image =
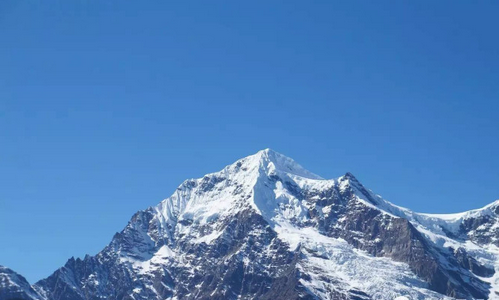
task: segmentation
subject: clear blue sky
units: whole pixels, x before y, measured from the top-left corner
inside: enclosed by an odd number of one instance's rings
[[[268,147],[292,157],[308,169],[324,177],[333,178],[350,171],[368,187],[398,205],[425,212],[455,212],[480,207],[499,198],[499,1],[387,1],[274,1],[222,2],[120,1],[31,1],[1,0],[0,9],[0,263],[25,275],[32,282],[48,275],[69,258],[98,253],[127,222],[132,214],[169,196],[181,181],[215,171],[238,159]]]

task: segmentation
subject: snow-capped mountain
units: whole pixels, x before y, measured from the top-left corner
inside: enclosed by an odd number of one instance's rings
[[[499,217],[499,201],[480,209],[453,215],[436,215],[416,213],[386,201],[366,188],[350,173],[336,179],[326,180],[306,170],[291,159],[267,149],[240,160],[218,172],[206,175],[202,178],[187,180],[178,187],[172,195],[155,206],[136,213],[125,228],[97,255],[70,260],[50,276],[30,286],[23,277],[6,268],[0,267],[0,300],[15,299],[59,300],[138,299],[391,299],[489,299],[499,299]]]
[[[5,267],[0,266],[0,299],[32,299],[41,300],[41,297],[33,289],[25,278],[11,270]]]

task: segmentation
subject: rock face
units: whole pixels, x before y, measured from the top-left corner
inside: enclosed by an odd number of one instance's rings
[[[0,299],[13,300],[30,299],[34,299],[41,300],[41,298],[30,285],[25,278],[11,270],[5,267],[0,266]]]
[[[182,183],[172,195],[157,205],[135,214],[122,232],[116,234],[110,243],[99,254],[70,260],[50,276],[31,286],[20,276],[5,268],[0,268],[0,300],[15,299],[60,300],[135,299],[394,299],[401,296],[411,299],[499,299],[499,277],[495,271],[499,266],[499,202],[478,210],[452,215],[419,214],[391,204],[367,189],[350,173],[334,180],[326,180],[309,172],[289,158],[268,149],[240,160],[218,172]]]

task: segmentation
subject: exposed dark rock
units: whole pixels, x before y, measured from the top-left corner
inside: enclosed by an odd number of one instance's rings
[[[269,150],[264,150],[256,155],[239,161],[220,172],[207,175],[197,180],[187,180],[176,190],[174,195],[157,206],[136,213],[125,228],[97,255],[69,259],[66,264],[51,275],[32,286],[22,277],[6,268],[0,268],[0,300],[15,298],[30,300],[86,300],[239,299],[289,300],[294,299],[333,299],[346,300],[393,299],[376,292],[376,286],[365,289],[363,285],[323,271],[332,256],[330,252],[342,249],[324,250],[325,244],[339,242],[356,255],[383,262],[383,267],[390,264],[403,265],[409,289],[414,284],[421,290],[419,298],[430,295],[442,300],[445,296],[467,299],[487,299],[491,285],[481,279],[494,276],[494,268],[475,257],[476,253],[466,251],[463,247],[450,248],[438,239],[450,239],[458,245],[471,241],[477,245],[499,245],[498,205],[460,219],[455,227],[445,226],[445,222],[426,218],[425,222],[436,222],[428,229],[413,214],[392,205],[369,191],[350,172],[334,181],[320,180],[289,159]],[[314,232],[319,240],[308,244],[301,239],[295,244],[286,239],[277,228],[286,225],[293,231]],[[439,238],[432,239],[426,233],[432,229]],[[388,290],[393,296],[398,292],[388,285]]]

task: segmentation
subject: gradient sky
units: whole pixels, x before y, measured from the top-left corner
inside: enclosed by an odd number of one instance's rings
[[[350,171],[369,188],[393,202],[417,211],[440,213],[461,211],[480,207],[499,198],[499,1],[340,1],[236,1],[178,1],[33,1],[1,0],[0,5],[0,263],[22,273],[31,283],[48,275],[71,257],[97,253],[125,226],[131,215],[168,197],[183,180],[219,170],[229,163],[268,147],[289,156],[313,172],[329,179]]]

